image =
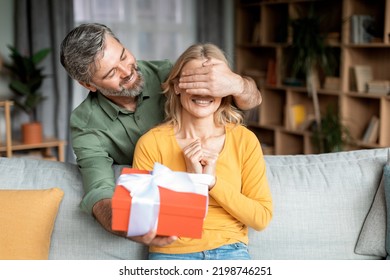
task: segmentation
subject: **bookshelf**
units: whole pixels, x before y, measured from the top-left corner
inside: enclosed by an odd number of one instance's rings
[[[312,141],[313,134],[309,128],[301,129],[290,125],[292,116],[286,108],[297,105],[304,106],[307,118],[314,113],[313,103],[304,84],[289,80],[290,68],[288,63],[292,38],[292,31],[288,20],[300,17],[298,11],[308,11],[311,5],[326,18],[326,25],[322,26],[324,34],[327,34],[327,44],[332,47],[337,59],[336,75],[327,77],[323,72],[319,76],[320,86],[317,91],[322,116],[330,105],[337,109],[343,124],[348,128],[352,141],[343,149],[350,150],[384,147],[390,146],[390,96],[385,92],[357,91],[354,69],[363,66],[370,69],[374,86],[385,86],[390,79],[390,0],[369,1],[365,0],[267,0],[236,0],[235,68],[237,72],[254,78],[262,93],[263,101],[260,107],[247,114],[247,126],[258,135],[266,154],[304,154],[317,153]],[[365,15],[372,19],[369,39],[355,39],[357,33],[354,15]],[[374,116],[378,117],[379,123],[378,136],[375,142],[362,141],[371,121]]]

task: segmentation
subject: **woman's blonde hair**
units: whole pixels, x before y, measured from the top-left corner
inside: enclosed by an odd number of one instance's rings
[[[167,98],[165,105],[165,110],[166,118],[165,122],[177,126],[179,130],[181,127],[181,112],[182,106],[180,100],[180,95],[175,94],[175,86],[178,82],[183,68],[186,63],[192,60],[203,59],[209,59],[214,58],[222,61],[229,66],[229,64],[222,50],[213,44],[208,43],[206,44],[195,44],[186,49],[177,60],[172,69],[166,81],[162,85],[162,89]],[[233,102],[232,96],[222,97],[220,106],[214,114],[214,122],[218,125],[225,125],[229,123],[238,124],[243,124],[243,117],[241,112],[237,108],[233,106]]]

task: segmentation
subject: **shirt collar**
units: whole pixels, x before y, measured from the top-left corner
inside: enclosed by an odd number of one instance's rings
[[[97,92],[98,102],[100,106],[107,115],[113,120],[117,119],[120,113],[125,114],[132,114],[135,112],[131,112],[125,109],[120,107],[107,98],[102,94],[99,92]],[[138,100],[142,100],[137,102],[137,106],[141,103],[144,98],[143,94],[142,92],[139,96]]]

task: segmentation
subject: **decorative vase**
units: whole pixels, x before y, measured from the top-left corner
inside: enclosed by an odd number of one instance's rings
[[[23,144],[34,144],[41,143],[42,141],[42,124],[39,122],[33,122],[29,123],[26,123],[22,124],[22,136]]]

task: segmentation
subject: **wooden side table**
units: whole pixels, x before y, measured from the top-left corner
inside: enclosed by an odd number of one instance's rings
[[[4,111],[6,127],[6,139],[5,144],[0,142],[0,154],[5,152],[7,157],[13,157],[13,151],[19,151],[40,150],[44,158],[48,159],[54,159],[59,161],[64,162],[65,158],[65,149],[66,141],[60,140],[55,138],[51,138],[43,139],[42,143],[30,144],[24,144],[19,141],[12,140],[11,123],[10,113],[11,107],[14,102],[7,100],[5,101],[0,101],[0,107],[4,107]],[[53,148],[57,148],[58,157],[54,157],[51,150]]]

